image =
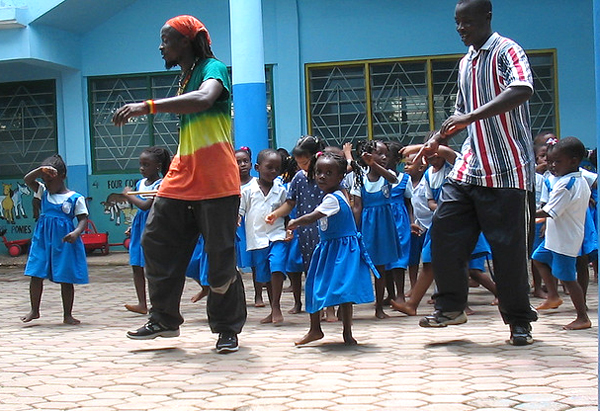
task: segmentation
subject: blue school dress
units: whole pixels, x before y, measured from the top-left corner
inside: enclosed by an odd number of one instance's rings
[[[293,237],[290,241],[286,242],[287,250],[286,273],[300,273],[305,271],[303,259],[301,250],[300,245],[300,237],[297,230],[293,230]],[[296,218],[296,208],[294,208],[289,216],[291,220],[292,219]]]
[[[319,233],[321,239],[314,251],[307,274],[305,287],[306,301],[306,309],[308,313],[314,313],[326,307],[347,303],[353,303],[357,304],[374,302],[374,297],[370,274],[370,270],[377,272],[356,229],[353,215],[349,205],[339,194],[332,194],[338,201],[340,209],[337,213],[319,220]]]
[[[249,268],[254,267],[250,252],[246,250],[246,237],[245,222],[245,218],[242,217],[241,222],[236,231],[236,263],[239,268]],[[249,182],[241,186],[241,190],[249,186],[251,182],[256,178],[252,177]]]
[[[361,188],[362,209],[361,220],[361,232],[369,254],[373,262],[376,266],[388,264],[397,261],[401,254],[400,243],[395,228],[395,223],[392,209],[390,201],[390,184],[386,181],[381,190],[373,193],[367,192],[364,185]]]
[[[405,192],[408,184],[410,184],[410,178],[408,174],[403,174],[399,184],[392,186],[390,200],[397,234],[399,240],[401,253],[399,258],[394,262],[386,265],[385,269],[388,270],[396,268],[406,269],[409,264],[411,249],[411,234],[409,213],[405,201]]]
[[[50,280],[55,283],[88,284],[88,274],[86,254],[81,236],[73,243],[63,242],[63,238],[75,228],[74,221],[75,217],[75,204],[82,195],[74,192],[68,199],[61,204],[52,204],[48,198],[48,192],[44,191],[42,196],[41,213],[33,234],[29,255],[24,275]]]
[[[131,225],[130,232],[129,260],[131,266],[145,267],[145,260],[143,250],[141,243],[141,239],[150,210],[142,210],[138,208]],[[158,189],[163,179],[159,179],[150,185],[144,183],[148,180],[145,178],[137,181],[135,188],[136,191],[149,191],[158,190]],[[140,195],[136,196],[141,199],[145,198]]]
[[[197,281],[203,286],[209,286],[208,279],[208,259],[207,255],[204,251],[204,242],[203,237],[204,236],[200,235],[187,268],[186,271],[186,276]]]
[[[295,175],[289,185],[287,200],[295,201],[296,205],[296,212],[298,217],[311,213],[322,201],[324,194],[314,180],[309,180],[306,173],[300,169]],[[317,224],[314,223],[309,225],[298,227],[297,232],[299,236],[299,244],[302,255],[305,270],[308,269],[311,257],[315,247],[319,241],[319,234]]]

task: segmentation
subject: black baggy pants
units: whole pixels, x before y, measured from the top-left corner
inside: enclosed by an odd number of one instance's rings
[[[435,309],[443,311],[462,311],[466,307],[469,287],[466,269],[472,251],[481,231],[491,246],[496,285],[501,316],[506,324],[527,323],[537,320],[537,313],[531,306],[529,300],[528,260],[534,223],[535,199],[533,194],[524,190],[513,189],[491,188],[465,184],[450,180],[442,188],[440,203],[434,215],[431,229],[432,251],[432,265],[438,291],[435,296]]]
[[[145,258],[145,274],[147,279],[151,306],[149,319],[171,328],[177,328],[184,321],[180,311],[180,302],[186,278],[185,273],[199,235],[203,235],[208,259],[208,281],[211,289],[207,299],[207,311],[210,328],[215,333],[240,333],[245,322],[247,314],[244,288],[240,274],[236,268],[235,237],[239,204],[239,196],[231,196],[222,198],[198,201],[187,201],[156,197],[150,212],[142,239]]]

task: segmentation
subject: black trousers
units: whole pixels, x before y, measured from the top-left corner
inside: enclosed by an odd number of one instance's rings
[[[142,238],[146,265],[145,274],[148,282],[149,294],[151,304],[150,319],[174,329],[184,322],[180,312],[180,302],[185,282],[185,272],[200,233],[204,236],[209,269],[208,280],[211,289],[207,301],[207,311],[210,328],[215,333],[229,332],[240,333],[245,322],[247,314],[244,288],[240,274],[236,268],[235,241],[239,203],[238,195],[216,199],[197,201],[186,201],[157,197],[152,206]]]
[[[533,194],[524,190],[491,188],[469,185],[450,180],[443,186],[439,205],[434,215],[431,229],[432,251],[432,265],[438,291],[434,296],[436,309],[444,311],[462,311],[466,308],[468,293],[468,280],[466,269],[472,251],[477,241],[480,231],[484,234],[491,247],[501,316],[506,324],[527,323],[537,320],[537,313],[531,306],[529,300],[528,260],[532,235],[534,224],[535,199]]]

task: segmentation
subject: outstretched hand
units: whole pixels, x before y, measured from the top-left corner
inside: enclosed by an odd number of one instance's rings
[[[149,114],[149,108],[146,104],[142,102],[143,103],[133,103],[127,104],[118,109],[113,116],[112,120],[114,125],[119,127],[122,126],[128,122],[129,118]]]

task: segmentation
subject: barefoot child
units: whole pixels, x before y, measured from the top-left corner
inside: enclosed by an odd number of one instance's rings
[[[251,253],[246,248],[245,219],[242,219],[236,231],[236,251],[237,265],[239,269],[251,268],[255,298],[254,307],[265,307],[262,294],[263,285],[256,282],[256,271],[251,258]],[[243,146],[235,151],[235,156],[239,171],[242,191],[255,179],[250,173],[252,166],[252,153],[249,147]]]
[[[76,325],[81,322],[72,316],[72,310],[74,299],[74,284],[88,284],[87,260],[83,243],[80,236],[86,227],[88,212],[84,197],[80,194],[70,190],[65,186],[66,166],[60,155],[54,155],[43,161],[41,166],[28,173],[24,178],[24,182],[41,198],[41,214],[34,231],[29,255],[24,274],[31,277],[30,288],[31,311],[21,319],[24,323],[40,317],[40,308],[44,278],[60,284],[63,307],[63,320],[65,324]],[[76,217],[78,222],[76,227],[73,222]],[[43,184],[37,181],[38,177],[43,180]]]
[[[245,217],[247,250],[252,252],[252,259],[256,269],[256,278],[258,283],[267,283],[267,289],[270,299],[271,313],[260,322],[277,324],[283,322],[283,315],[281,311],[280,302],[285,275],[287,256],[287,248],[284,242],[286,234],[283,219],[278,219],[271,224],[267,224],[265,220],[268,214],[282,205],[286,198],[286,191],[278,177],[281,169],[281,155],[273,149],[264,149],[258,154],[257,163],[255,167],[259,175],[258,179],[254,180],[242,191],[239,212],[240,218]]]
[[[411,240],[411,221],[413,221],[413,212],[411,200],[412,194],[412,187],[410,175],[400,171],[397,176],[399,183],[392,185],[390,196],[390,200],[401,251],[399,258],[394,262],[386,265],[386,280],[388,284],[388,296],[397,302],[405,302],[405,273],[409,263]],[[400,151],[402,147],[399,143],[394,141],[385,143],[389,151],[387,168],[395,171],[402,158]]]
[[[130,311],[141,314],[147,314],[146,287],[144,272],[145,261],[143,251],[141,244],[141,239],[150,209],[154,200],[154,196],[135,195],[126,195],[131,191],[131,187],[126,187],[123,191],[125,200],[139,208],[134,218],[130,228],[130,237],[129,258],[133,273],[134,285],[138,301],[136,305],[130,304],[124,304],[125,308]],[[142,192],[157,191],[162,181],[160,174],[165,175],[170,167],[171,156],[168,150],[160,147],[151,147],[142,151],[139,158],[140,172],[143,178],[136,183],[135,191]]]
[[[289,222],[288,228],[292,229],[319,221],[320,241],[313,254],[305,283],[306,309],[310,314],[310,328],[307,334],[294,344],[301,345],[323,338],[320,311],[326,307],[340,305],[340,312],[343,325],[343,340],[346,345],[357,345],[356,341],[352,335],[352,304],[368,303],[373,301],[373,293],[370,277],[370,269],[376,270],[366,252],[365,246],[359,238],[347,196],[342,190],[340,185],[346,171],[347,163],[345,158],[334,152],[318,153],[313,172],[319,188],[326,193],[321,204],[313,211]]]
[[[292,155],[300,170],[294,175],[289,185],[285,203],[280,207],[268,215],[265,220],[269,224],[273,224],[276,220],[291,215],[289,214],[296,208],[296,215],[299,217],[312,212],[320,203],[324,194],[313,179],[308,176],[308,172],[311,160],[317,152],[323,151],[325,147],[321,139],[314,136],[307,135],[300,138],[292,151]],[[319,240],[318,230],[315,222],[311,224],[299,227],[296,231],[298,235],[300,249],[302,256],[305,273],[308,269],[312,254]],[[291,280],[296,282],[293,286],[297,287],[297,283],[298,278],[291,278]]]
[[[572,330],[591,328],[591,321],[587,315],[584,295],[581,286],[577,283],[576,268],[576,259],[583,243],[585,219],[590,196],[590,189],[582,177],[579,169],[579,165],[586,152],[584,145],[577,139],[573,137],[568,137],[557,142],[549,152],[550,168],[552,173],[559,178],[554,184],[547,203],[543,208],[536,211],[536,217],[547,217],[545,239],[536,250],[532,257],[548,289],[548,295],[545,301],[536,308],[541,309],[557,308],[562,304],[553,276],[562,281],[569,292],[572,301],[577,313],[576,319],[562,328]]]
[[[398,179],[393,171],[387,169],[387,159],[388,151],[387,147],[383,142],[376,140],[370,140],[361,146],[358,150],[361,160],[369,167],[364,173],[359,169],[354,170],[357,174],[356,183],[351,192],[354,200],[353,211],[357,225],[362,234],[369,254],[377,269],[375,273],[375,316],[381,320],[389,316],[383,311],[383,298],[385,287],[385,265],[397,261],[401,254],[400,243],[396,230],[390,199],[392,185],[398,183]]]

